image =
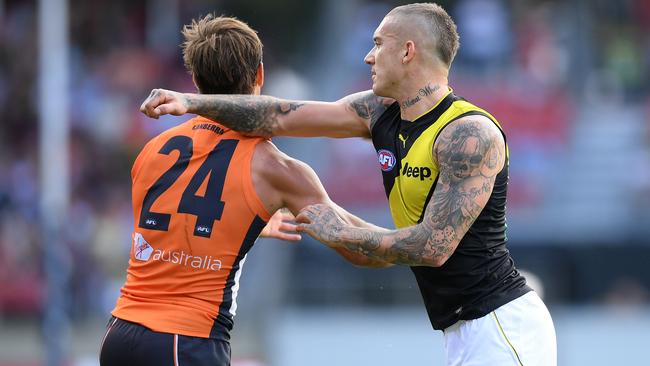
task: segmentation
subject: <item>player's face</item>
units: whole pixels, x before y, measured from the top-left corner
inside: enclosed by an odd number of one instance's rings
[[[364,59],[365,63],[371,66],[371,74],[373,86],[373,92],[377,95],[387,97],[394,97],[392,94],[399,82],[399,76],[402,66],[400,52],[400,47],[397,35],[395,31],[396,25],[391,23],[389,18],[385,18],[374,33],[373,40],[374,45]]]

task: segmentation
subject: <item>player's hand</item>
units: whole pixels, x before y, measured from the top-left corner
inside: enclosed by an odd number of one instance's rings
[[[271,218],[260,234],[261,237],[267,237],[290,241],[298,241],[301,239],[301,235],[297,233],[297,226],[291,222],[295,219],[292,214],[283,210],[278,210]]]
[[[141,104],[140,111],[149,117],[157,119],[163,115],[169,114],[178,116],[188,113],[188,102],[187,98],[184,94],[169,90],[161,89],[153,89],[147,99]]]
[[[342,218],[337,214],[334,207],[326,204],[316,204],[307,206],[300,211],[295,220],[299,223],[298,228],[298,232],[305,232],[315,239],[331,247],[336,248],[341,246],[342,235],[346,225]]]

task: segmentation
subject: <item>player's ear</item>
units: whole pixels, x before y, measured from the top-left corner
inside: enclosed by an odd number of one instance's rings
[[[403,53],[402,63],[405,64],[409,63],[414,57],[415,55],[415,43],[410,40],[406,42],[404,46]]]
[[[263,62],[260,62],[257,69],[256,74],[255,86],[259,87],[261,89],[264,83],[264,69]]]

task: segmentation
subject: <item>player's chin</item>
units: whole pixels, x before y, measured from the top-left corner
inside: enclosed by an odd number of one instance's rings
[[[378,96],[383,97],[388,97],[387,93],[385,89],[385,88],[380,87],[379,83],[373,82],[372,89],[373,93]]]
[[[377,83],[373,81],[372,86],[372,90],[375,95],[379,95],[378,94],[380,90],[380,88],[379,88]]]

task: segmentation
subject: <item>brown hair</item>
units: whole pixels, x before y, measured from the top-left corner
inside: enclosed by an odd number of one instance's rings
[[[255,84],[257,69],[262,59],[262,44],[255,31],[245,23],[233,17],[218,17],[210,14],[197,21],[195,18],[190,25],[185,25],[182,31],[185,41],[182,45],[183,57],[186,68],[193,76],[200,93],[207,94],[251,94]]]
[[[416,15],[424,18],[427,24],[431,25],[431,30],[435,38],[436,50],[441,60],[448,66],[450,66],[456,54],[460,44],[456,25],[451,17],[440,5],[433,3],[415,3],[394,8],[389,14],[395,14],[411,16]]]

